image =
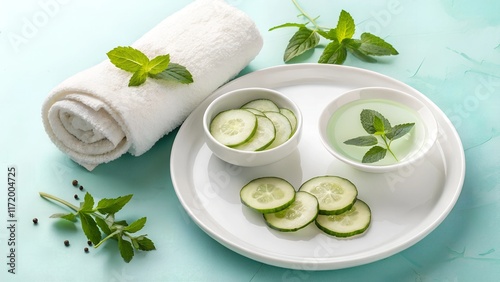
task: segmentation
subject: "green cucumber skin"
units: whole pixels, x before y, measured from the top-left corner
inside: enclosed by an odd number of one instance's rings
[[[335,210],[321,210],[320,208],[319,213],[321,215],[338,215],[343,213],[351,209],[356,201],[357,199],[355,198],[352,203],[345,207],[341,209]]]
[[[317,220],[315,220],[315,224],[320,230],[329,235],[339,238],[350,238],[357,235],[360,235],[366,232],[371,225],[371,221],[372,217],[371,209],[367,203],[361,200],[357,199],[357,201],[361,202],[367,207],[369,214],[368,220],[368,224],[364,227],[360,229],[352,231],[353,232],[337,232],[321,225],[322,224],[319,224]]]
[[[270,178],[274,179],[278,181],[282,181],[288,185],[293,188],[293,185],[292,185],[286,180],[282,178],[278,177],[260,177],[254,179],[250,181],[246,184],[240,189],[240,200],[242,204],[243,204],[251,209],[263,214],[277,212],[285,209],[289,206],[295,201],[296,197],[296,192],[294,193],[292,198],[289,201],[282,205],[277,207],[269,208],[261,208],[263,209],[256,208],[250,204],[245,201],[243,195],[242,195],[245,188],[246,187],[254,182],[264,179]]]
[[[315,224],[320,230],[329,235],[340,238],[348,238],[365,233],[370,226],[371,224],[370,222],[365,228],[351,232],[347,233],[344,233],[336,232],[322,226],[315,220]]]
[[[253,207],[248,204],[240,197],[241,201],[241,203],[253,210],[263,214],[278,212],[283,210],[289,207],[295,200],[295,194],[293,198],[290,202],[289,202],[281,206],[275,208],[267,209],[258,209]]]
[[[324,215],[337,215],[342,213],[351,209],[357,199],[358,193],[356,185],[353,183],[348,179],[340,176],[332,175],[322,175],[320,176],[316,176],[311,178],[306,181],[299,187],[299,191],[307,192],[313,195],[315,195],[308,191],[302,190],[300,189],[307,183],[315,179],[326,177],[335,177],[346,181],[350,183],[356,190],[356,194],[351,203],[344,207],[340,209],[334,210],[327,210],[321,209],[319,210],[319,214]]]
[[[265,220],[266,225],[272,229],[282,232],[294,232],[304,228],[310,224],[314,221],[316,221],[316,219],[318,215],[319,208],[319,204],[316,199],[316,212],[314,216],[307,222],[302,225],[294,227],[295,228],[284,228],[278,227],[269,222],[267,218],[266,219],[266,214],[263,214],[264,222]],[[306,193],[315,198],[314,195],[311,194],[307,192],[298,192],[298,191],[295,193]]]
[[[269,223],[265,218],[265,214],[263,215],[264,219],[264,220],[267,226],[274,230],[276,230],[282,232],[295,232],[304,228],[310,224],[314,221],[315,222],[318,215],[318,214],[310,221],[306,224],[302,226],[291,229],[285,229],[277,227]]]
[[[219,124],[218,119],[224,115],[237,110],[242,110],[240,109],[229,109],[231,110],[227,110],[219,112],[211,121],[209,130],[211,135],[220,143],[228,147],[235,147],[245,143],[246,142],[252,138],[255,133],[257,129],[257,119],[255,115],[254,116],[255,120],[255,124],[251,132],[250,133],[245,139],[240,141],[236,143],[229,143],[225,140],[220,139],[220,136],[216,135],[214,135],[214,132],[220,127],[216,126]]]

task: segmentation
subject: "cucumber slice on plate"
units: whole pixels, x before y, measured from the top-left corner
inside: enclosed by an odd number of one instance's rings
[[[246,110],[240,109],[234,109],[221,112],[215,116],[210,125],[210,132],[215,139],[227,146],[237,146],[249,140],[254,135],[258,125],[256,116],[252,113]]]
[[[303,228],[315,220],[318,215],[318,201],[314,196],[306,192],[296,192],[295,201],[290,206],[283,210],[273,213],[267,213],[263,215],[266,223],[270,228],[284,232],[291,232],[299,230]]]
[[[340,214],[350,209],[355,203],[358,192],[356,186],[348,180],[344,178],[336,176],[320,176],[307,180],[299,189],[299,191],[309,192],[317,198],[319,203],[319,214],[331,215],[334,214]]]
[[[251,139],[244,143],[240,145],[233,147],[235,149],[249,151],[258,151],[266,149],[275,139],[275,129],[274,125],[270,119],[264,116],[257,116],[257,120],[258,124],[257,129],[255,133]]]
[[[279,112],[279,107],[272,101],[268,99],[257,99],[249,102],[240,107],[244,109],[250,108],[258,110],[262,112],[270,111],[273,112]]]
[[[265,149],[271,149],[276,147],[284,143],[291,137],[292,133],[292,128],[290,123],[288,119],[282,114],[278,112],[264,112],[264,113],[273,123],[276,130],[276,135],[275,140]]]
[[[371,221],[371,211],[368,205],[364,202],[358,199],[350,210],[338,215],[319,215],[316,219],[315,223],[319,229],[332,236],[344,238],[350,237],[364,233],[370,225]]]
[[[295,201],[296,192],[293,186],[287,181],[281,178],[275,177],[261,177],[263,178],[258,178],[251,181],[240,190],[240,199],[243,204],[261,213],[270,213],[280,211],[286,208]]]

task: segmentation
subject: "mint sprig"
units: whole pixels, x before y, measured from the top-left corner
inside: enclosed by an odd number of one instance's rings
[[[80,203],[80,208],[64,200],[43,192],[39,192],[40,196],[60,203],[68,207],[74,211],[69,213],[57,213],[52,215],[51,218],[60,218],[74,222],[79,218],[83,232],[86,236],[93,244],[96,249],[109,239],[114,239],[118,241],[118,247],[121,255],[125,262],[130,262],[134,255],[134,250],[150,251],[156,249],[154,243],[145,235],[133,236],[132,234],[141,230],[145,225],[147,218],[143,217],[129,224],[123,220],[119,221],[115,220],[115,214],[119,211],[129,202],[133,195],[128,195],[110,199],[102,199],[95,205],[94,199],[88,191],[85,195],[84,201]],[[102,233],[106,234],[104,239]]]
[[[349,13],[344,10],[341,11],[336,28],[320,27],[316,21],[319,17],[313,18],[308,15],[299,5],[296,0],[292,0],[295,6],[308,21],[305,23],[287,23],[270,28],[269,31],[281,28],[290,27],[300,28],[291,38],[285,50],[283,61],[288,62],[292,59],[301,55],[307,51],[317,47],[322,37],[330,42],[325,47],[317,63],[334,64],[343,64],[347,57],[349,52],[359,59],[368,62],[377,62],[372,56],[380,56],[397,55],[398,51],[393,46],[382,39],[370,33],[366,32],[362,34],[359,39],[354,39],[355,29],[355,22]]]
[[[151,60],[143,53],[141,51],[131,47],[120,47],[115,48],[107,53],[107,55],[111,62],[117,67],[125,71],[133,73],[128,85],[129,86],[138,86],[144,83],[148,77],[159,79],[170,80],[182,83],[183,84],[189,84],[193,82],[192,74],[183,66],[175,63],[171,63],[169,54],[157,56]]]
[[[400,138],[409,133],[416,123],[407,123],[391,126],[391,123],[380,113],[374,110],[367,109],[363,109],[360,114],[360,119],[362,126],[367,133],[372,135],[359,136],[345,141],[343,144],[359,146],[372,146],[365,154],[362,159],[362,163],[373,163],[385,158],[387,151],[393,156],[396,161],[400,161],[398,159],[390,147],[391,143],[395,140]],[[383,147],[378,144],[381,140]]]

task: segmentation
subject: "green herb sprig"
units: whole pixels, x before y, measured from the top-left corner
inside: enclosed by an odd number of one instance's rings
[[[88,191],[85,195],[84,201],[80,203],[80,208],[64,200],[43,192],[39,192],[40,196],[60,203],[72,209],[76,213],[56,213],[49,217],[54,218],[60,218],[75,222],[79,216],[82,229],[89,241],[90,240],[96,249],[109,239],[116,239],[118,242],[118,247],[121,255],[125,262],[130,262],[134,255],[134,250],[150,251],[156,249],[153,241],[144,235],[135,236],[131,235],[142,229],[145,225],[147,218],[143,217],[129,224],[125,220],[115,221],[115,214],[119,211],[129,202],[133,195],[127,195],[112,199],[101,199],[94,208],[94,199]],[[105,235],[104,239],[101,232],[101,230]]]
[[[344,143],[348,145],[363,146],[373,146],[365,154],[362,159],[362,163],[373,163],[385,158],[387,151],[393,156],[396,161],[400,161],[398,159],[391,149],[390,146],[393,141],[402,137],[408,133],[414,127],[415,123],[407,123],[391,126],[390,122],[381,114],[375,110],[363,109],[360,114],[361,123],[366,132],[372,135],[361,136],[347,140]],[[385,147],[379,146],[379,140],[377,136],[380,138]]]
[[[128,86],[138,86],[144,83],[148,77],[158,79],[171,80],[185,84],[189,84],[193,82],[192,74],[182,65],[170,62],[170,56],[169,54],[157,56],[151,60],[143,53],[141,51],[131,47],[120,47],[115,48],[107,53],[107,55],[111,62],[117,67],[125,71],[134,73],[130,79]]]
[[[390,44],[379,37],[367,32],[361,34],[360,39],[356,39],[352,38],[355,32],[355,24],[353,19],[349,13],[343,10],[341,11],[336,28],[320,27],[316,21],[319,17],[313,18],[308,15],[299,5],[296,0],[292,0],[295,6],[308,21],[305,23],[287,23],[273,27],[269,31],[286,27],[298,27],[299,29],[290,39],[285,51],[283,59],[287,62],[309,50],[314,48],[320,44],[320,36],[330,41],[324,49],[317,63],[336,64],[343,64],[347,57],[347,53],[349,52],[361,60],[368,62],[377,62],[372,56],[378,56],[397,55],[398,51]]]

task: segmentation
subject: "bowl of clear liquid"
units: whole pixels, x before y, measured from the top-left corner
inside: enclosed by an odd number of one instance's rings
[[[394,89],[381,87],[368,87],[348,91],[330,102],[321,113],[319,120],[319,128],[321,140],[326,149],[335,157],[341,161],[363,171],[381,173],[397,170],[412,163],[419,161],[426,155],[437,139],[438,127],[433,114],[424,103],[415,97],[403,92]]]

